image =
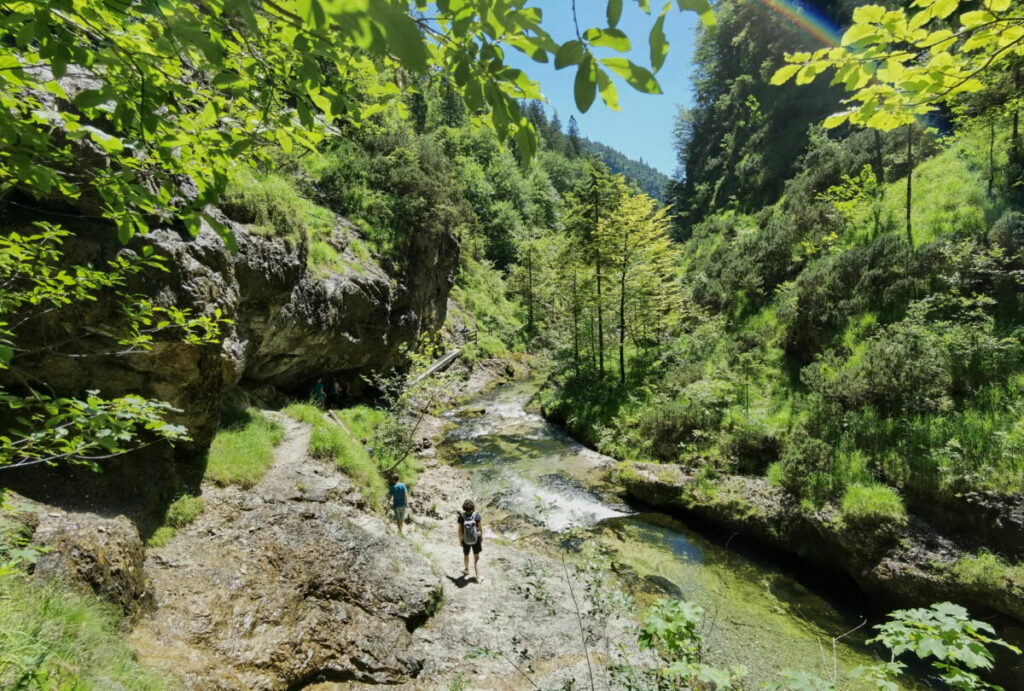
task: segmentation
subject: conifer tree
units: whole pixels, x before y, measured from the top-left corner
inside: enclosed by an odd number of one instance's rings
[[[570,116],[567,135],[568,140],[567,153],[570,156],[576,158],[582,154],[582,144],[581,137],[578,125],[574,116]]]

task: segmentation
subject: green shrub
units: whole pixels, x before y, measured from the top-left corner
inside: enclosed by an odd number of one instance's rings
[[[847,488],[841,502],[841,509],[844,517],[855,520],[867,520],[871,521],[892,520],[901,522],[906,520],[906,509],[900,496],[890,487],[879,484],[854,484]]]
[[[791,434],[785,445],[781,460],[781,474],[779,478],[781,486],[794,495],[820,504],[835,497],[837,490],[841,490],[833,473],[833,463],[834,451],[827,443],[811,435],[802,427],[798,427]]]
[[[172,528],[179,528],[187,526],[191,523],[201,514],[205,507],[204,500],[200,497],[189,495],[183,495],[172,503],[168,508],[165,518],[165,523]]]
[[[675,400],[662,404],[653,404],[643,410],[637,422],[637,433],[643,439],[649,440],[651,453],[658,459],[669,461],[677,459],[685,444],[695,441],[698,433],[716,431],[721,421],[723,412],[729,400],[731,386],[728,382],[712,379],[702,379],[686,387]]]
[[[738,473],[760,475],[780,456],[782,445],[781,440],[777,434],[762,424],[745,422],[722,435],[718,444],[723,455],[732,461]]]
[[[90,595],[83,595],[57,583],[35,584],[17,572],[0,573],[0,689],[158,689],[178,687],[172,680],[148,670],[135,660],[134,655],[118,634],[119,618],[113,608]]]
[[[344,268],[344,264],[340,254],[335,248],[326,242],[321,240],[314,240],[309,244],[308,262],[315,272],[320,275],[338,272]]]
[[[255,408],[246,408],[239,419],[217,433],[211,445],[207,458],[206,477],[221,486],[235,484],[247,489],[254,486],[274,461],[274,447],[284,439],[284,428],[280,423],[267,417]]]
[[[509,352],[505,344],[498,338],[488,334],[479,335],[478,342],[478,346],[481,352],[489,358],[503,358],[508,356]]]

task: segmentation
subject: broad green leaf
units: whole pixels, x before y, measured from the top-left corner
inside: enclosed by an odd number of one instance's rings
[[[606,10],[606,14],[608,26],[612,28],[617,27],[619,20],[620,20],[623,8],[623,4],[622,0],[608,0]]]
[[[714,12],[709,0],[677,0],[678,7],[682,11],[690,10],[696,12],[704,25],[707,27],[712,27],[716,26],[717,22]]]
[[[111,100],[111,96],[103,90],[96,90],[88,89],[78,93],[73,100],[76,107],[82,109],[94,108]]]
[[[579,41],[574,39],[566,42],[559,47],[555,55],[555,69],[561,69],[570,65],[578,64],[584,59],[585,51],[584,45]]]
[[[644,93],[655,94],[662,93],[660,86],[654,76],[646,69],[625,58],[602,58],[600,62],[625,80],[636,90]]]
[[[852,19],[854,24],[860,24],[877,23],[881,22],[887,11],[886,8],[879,5],[863,5],[853,9]]]
[[[370,3],[370,15],[379,22],[382,26],[387,38],[387,50],[398,58],[404,67],[416,72],[422,72],[426,70],[429,55],[424,40],[416,23],[406,12],[392,5],[383,3]]]
[[[657,73],[664,64],[669,50],[669,43],[664,32],[664,24],[666,15],[671,6],[671,2],[667,2],[653,25],[649,35],[649,39],[650,59],[653,71]]]
[[[836,113],[826,118],[822,124],[823,127],[827,129],[832,129],[843,124],[848,120],[850,115],[847,111],[843,113]]]
[[[802,66],[797,64],[787,64],[778,69],[771,78],[770,83],[772,85],[782,85],[795,75],[800,70]]]
[[[517,126],[516,135],[516,142],[521,161],[524,166],[528,166],[533,159],[536,153],[538,142],[538,136],[532,123],[525,118],[522,118]]]
[[[588,53],[584,57],[577,70],[574,82],[574,97],[578,109],[583,113],[587,112],[595,99],[597,86],[596,79],[596,67],[592,56]]]
[[[934,17],[940,19],[944,19],[954,12],[960,4],[960,0],[937,0],[932,7],[932,12]]]
[[[865,40],[869,37],[877,36],[878,29],[874,26],[867,24],[853,24],[843,35],[841,41],[841,45],[846,46],[852,45]]]
[[[597,85],[603,101],[609,108],[616,111],[620,110],[618,99],[617,88],[607,73],[598,67],[596,69]]]
[[[609,48],[618,52],[628,52],[631,48],[631,44],[627,36],[621,31],[617,29],[602,29],[590,28],[584,34],[584,39],[594,46]]]

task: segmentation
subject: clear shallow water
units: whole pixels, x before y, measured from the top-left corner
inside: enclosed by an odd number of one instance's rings
[[[611,551],[616,561],[627,565],[633,592],[640,604],[667,593],[701,604],[708,612],[704,638],[713,662],[721,666],[740,664],[749,669],[748,685],[775,678],[774,671],[786,668],[830,676],[834,666],[843,672],[859,665],[877,663],[880,651],[865,646],[876,618],[858,610],[858,593],[826,593],[789,572],[784,563],[762,555],[742,554],[663,514],[634,512],[602,481],[606,470],[614,461],[581,445],[556,426],[524,408],[537,386],[528,382],[503,386],[448,415],[457,426],[447,435],[446,446],[459,465],[470,470],[479,502],[507,515],[501,525],[503,533],[515,538],[517,526],[546,529],[558,533],[576,525]],[[845,635],[835,646],[832,638]]]

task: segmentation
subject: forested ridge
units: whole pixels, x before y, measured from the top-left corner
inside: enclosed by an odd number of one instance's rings
[[[1021,680],[1017,649],[974,615],[1019,621],[1024,595],[1024,137],[1021,129],[1024,29],[1018,0],[916,2],[904,9],[818,1],[802,9],[828,32],[749,0],[635,2],[648,16],[649,35],[628,37],[619,27],[622,0],[603,2],[597,27],[576,26],[560,44],[535,8],[520,0],[212,2],[26,2],[0,4],[0,280],[0,474],[0,539],[1,600],[0,685],[164,687],[116,635],[119,617],[97,605],[93,593],[118,605],[145,658],[171,664],[155,620],[214,616],[176,576],[175,535],[201,541],[238,521],[242,570],[295,559],[283,597],[290,621],[313,621],[308,669],[277,649],[253,671],[246,648],[229,662],[245,683],[294,687],[331,679],[407,684],[435,663],[451,688],[467,688],[460,660],[427,659],[412,634],[446,605],[435,563],[383,529],[390,473],[431,489],[422,512],[441,524],[452,485],[469,493],[468,469],[444,465],[479,451],[468,440],[436,450],[452,409],[508,373],[533,368],[542,415],[617,463],[600,487],[649,508],[747,537],[789,559],[825,566],[881,603],[923,607],[894,612],[869,642],[893,661],[846,670],[779,670],[766,688],[892,688],[924,678],[955,688],[997,688]],[[545,499],[536,497],[537,520],[509,521],[499,541],[523,576],[504,592],[549,615],[564,606],[594,688],[593,656],[609,688],[743,688],[746,671],[708,653],[702,637],[716,616],[677,595],[686,589],[627,573],[582,525],[557,539],[566,592],[551,600],[551,575],[516,550],[548,541]],[[664,136],[679,161],[675,179],[596,140],[543,105],[538,84],[506,61],[505,49],[575,72],[576,107],[618,107],[617,85],[656,95],[669,78],[664,21],[676,9],[699,13],[692,103]],[[317,566],[317,540],[361,554],[401,554],[409,573],[366,594]],[[513,654],[480,641],[466,654],[506,663],[534,687],[528,645],[512,634]],[[47,579],[68,551],[117,568],[81,569],[85,596]],[[640,622],[639,634],[616,654],[588,651],[624,621]],[[143,559],[164,590],[186,594],[152,617]],[[230,665],[193,657],[188,684],[199,688]],[[393,629],[402,651],[358,635],[367,620]],[[353,640],[319,640],[332,615],[344,619]],[[446,351],[459,364],[436,378],[421,376]],[[194,625],[192,644],[238,627]],[[386,569],[363,559],[342,580]],[[644,613],[619,600],[627,581]],[[899,655],[910,652],[927,663],[909,671]],[[522,443],[503,439],[497,451],[514,457]],[[219,568],[187,567],[222,584]],[[311,617],[289,587],[321,608]],[[314,531],[289,541],[290,525]],[[638,65],[633,43],[651,56]],[[71,538],[52,526],[67,519]]]

